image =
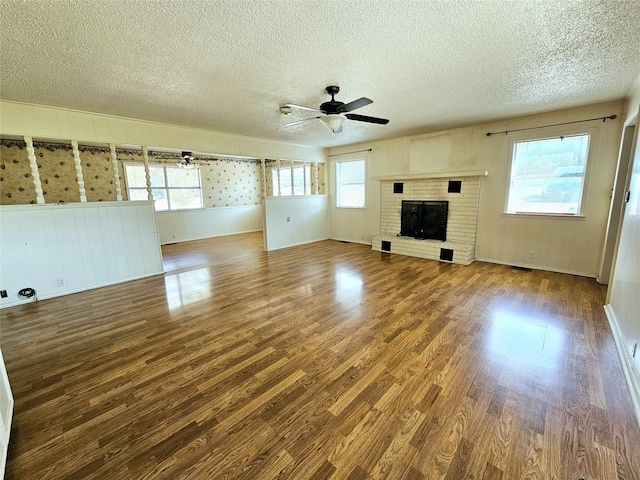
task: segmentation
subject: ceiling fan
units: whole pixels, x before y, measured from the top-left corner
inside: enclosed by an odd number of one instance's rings
[[[205,163],[200,163],[201,161],[189,151],[182,151],[180,156],[180,160],[178,161],[176,165],[181,168],[188,169],[198,169],[202,164],[207,165],[209,164]]]
[[[293,125],[311,120],[320,119],[329,129],[335,133],[340,133],[342,130],[342,125],[345,119],[380,124],[387,124],[390,120],[380,118],[348,113],[349,112],[373,103],[373,101],[365,97],[362,97],[346,104],[335,100],[335,96],[340,90],[338,86],[328,86],[325,90],[327,94],[331,95],[331,100],[321,104],[319,108],[314,108],[288,103],[283,104],[280,108],[281,113],[286,114],[290,114],[293,108],[322,113],[325,115],[322,115],[308,118],[284,124],[286,125]]]

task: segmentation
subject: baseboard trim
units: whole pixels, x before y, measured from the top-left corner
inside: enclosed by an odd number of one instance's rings
[[[502,265],[533,269],[534,270],[540,270],[552,272],[579,276],[591,278],[596,278],[597,274],[595,273],[591,273],[560,269],[532,264],[523,263],[515,262],[507,262],[499,259],[481,258],[476,255],[475,261],[481,262],[492,263]]]
[[[207,239],[212,238],[242,234],[248,233],[259,232],[263,231],[262,227],[257,229],[245,230],[240,231],[236,231],[228,233],[218,233],[214,235],[210,235],[198,237],[188,237],[177,239],[172,239],[162,242],[161,240],[161,246],[173,244]]]
[[[307,240],[302,242],[298,242],[287,245],[283,245],[275,248],[267,249],[262,250],[268,252],[269,252],[295,247],[309,244],[319,242],[326,240],[328,240],[329,239],[325,237],[323,238],[319,238]]]
[[[619,356],[631,398],[633,407],[639,427],[640,425],[640,386],[632,374],[632,371],[629,358],[626,354],[622,338],[614,312],[609,303],[603,307],[610,326]]]
[[[368,242],[365,240],[353,240],[344,238],[330,237],[327,239],[347,243],[353,243],[372,246],[372,244],[370,241]]]

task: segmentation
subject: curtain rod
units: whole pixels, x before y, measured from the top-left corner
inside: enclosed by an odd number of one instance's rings
[[[338,154],[328,155],[328,157],[333,157],[338,156],[351,154],[365,152],[371,152],[372,150],[371,148],[369,149],[357,151],[347,152]]]
[[[560,123],[540,126],[510,130],[507,130],[499,132],[488,132],[485,136],[490,136],[494,135],[503,134],[508,135],[508,133],[535,129],[566,125],[587,122],[601,120],[605,123],[607,119],[613,120],[617,118],[617,115],[613,115],[607,116],[569,122]]]

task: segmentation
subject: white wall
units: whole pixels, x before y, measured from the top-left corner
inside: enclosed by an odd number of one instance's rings
[[[361,152],[356,154],[342,155],[329,159],[326,172],[327,180],[329,219],[329,238],[337,240],[359,243],[371,244],[372,236],[380,234],[380,203],[380,183],[371,179],[382,166],[374,165],[377,157],[369,152]],[[365,159],[365,174],[366,178],[365,193],[365,208],[342,208],[336,207],[337,202],[336,195],[336,161],[353,160],[361,160]],[[350,150],[362,150],[359,148],[354,148]]]
[[[16,206],[0,206],[0,289],[7,290],[8,298],[0,299],[0,308],[33,301],[18,299],[17,292],[24,288],[35,288],[39,300],[162,273],[163,266],[153,202],[140,202],[110,202],[67,204],[61,205],[51,204]],[[58,285],[58,279],[64,279],[64,285]]]
[[[379,196],[379,182],[372,180],[374,176],[468,170],[487,170],[489,175],[482,180],[476,252],[476,259],[493,262],[537,268],[596,277],[600,266],[621,131],[624,102],[618,101],[534,115],[429,134],[335,148],[329,151],[330,155],[372,148],[367,160],[367,187],[372,196],[367,198],[367,211],[361,212],[330,208],[330,237],[338,239],[359,241],[379,232],[380,203]],[[515,134],[486,137],[486,132],[511,130],[612,115],[619,115],[617,120],[604,122],[598,121],[579,125],[579,129],[588,128],[592,131],[591,149],[585,189],[584,218],[530,216],[526,217],[504,214],[510,159],[510,143]],[[554,136],[567,132],[570,127],[535,129],[534,134]],[[329,165],[330,193],[335,191],[335,159],[344,157],[332,157]],[[528,259],[528,251],[534,251],[534,259]],[[443,143],[449,138],[449,148]],[[334,204],[334,198],[330,197],[330,205]],[[418,168],[426,170],[417,173]]]
[[[293,246],[324,240],[328,238],[327,195],[308,195],[306,196],[271,196],[263,198],[264,204],[264,230],[265,250],[270,251]]]
[[[640,75],[627,105],[626,125],[636,124],[632,165],[630,169],[630,175],[626,183],[625,190],[631,190],[631,197],[624,214],[608,295],[607,314],[614,335],[634,404],[637,418],[640,424],[640,346],[633,357],[634,345],[640,341],[640,155],[638,113],[640,106]],[[620,160],[628,161],[628,157]]]
[[[247,206],[220,207],[192,210],[157,212],[157,220],[161,245],[165,244],[235,234],[262,230],[262,205],[251,205]]]

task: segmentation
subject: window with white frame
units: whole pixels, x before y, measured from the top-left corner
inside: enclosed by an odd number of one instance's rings
[[[558,137],[513,142],[510,176],[506,212],[514,214],[580,215],[581,210],[590,139],[590,134],[578,134]]]
[[[156,211],[203,208],[200,172],[198,168],[184,169],[174,165],[156,164],[149,164],[149,169],[152,193]],[[139,163],[125,163],[125,175],[129,200],[147,200],[147,189],[144,165]]]
[[[336,161],[336,206],[342,208],[365,208],[365,160],[345,160],[343,161]]]
[[[309,165],[294,165],[292,170],[291,165],[283,165],[278,168],[276,167],[272,168],[272,183],[274,196],[286,196],[311,194],[311,169]],[[278,178],[280,183],[280,188],[278,188]],[[293,174],[293,185],[292,182],[292,172]]]

